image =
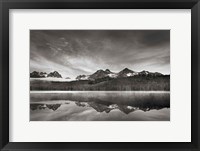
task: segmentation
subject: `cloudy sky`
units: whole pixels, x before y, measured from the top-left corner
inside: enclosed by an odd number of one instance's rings
[[[135,71],[140,71],[145,70],[153,72],[160,72],[164,74],[170,74],[170,30],[30,30],[30,71],[43,71],[47,72],[58,71],[64,78],[67,77],[74,78],[78,75],[83,74],[90,74],[100,69],[109,69],[114,72],[118,72],[127,67],[128,68]]]

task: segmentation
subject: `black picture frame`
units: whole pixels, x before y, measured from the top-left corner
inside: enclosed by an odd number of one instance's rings
[[[138,151],[136,150],[145,151],[149,150],[178,151],[200,151],[200,105],[198,91],[200,87],[200,51],[199,53],[200,45],[200,4],[199,0],[0,0],[0,62],[0,131],[0,149],[6,151],[11,150],[13,151],[18,150],[131,150]],[[41,143],[37,142],[9,142],[9,9],[191,9],[191,53],[192,58],[191,67],[192,71],[191,74],[191,92],[192,96],[191,98],[192,102],[191,115],[192,122],[191,123],[191,135],[192,137],[191,142],[136,142],[131,143],[125,142],[121,143],[113,142],[97,142],[93,143],[89,142],[88,143],[78,142],[69,143],[69,142],[64,143],[60,142],[49,143],[45,142]]]

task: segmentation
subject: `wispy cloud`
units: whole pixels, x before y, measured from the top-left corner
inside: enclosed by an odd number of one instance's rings
[[[36,70],[49,72],[55,70],[59,71],[65,78],[69,76],[73,78],[80,74],[90,74],[95,71],[99,69],[104,69],[108,68],[114,71],[119,71],[126,67],[136,71],[146,70],[153,71],[157,71],[166,74],[170,73],[170,30],[30,30],[30,70],[32,71]]]

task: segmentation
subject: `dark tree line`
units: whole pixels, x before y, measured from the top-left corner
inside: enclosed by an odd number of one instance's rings
[[[91,81],[92,80],[85,80],[66,82],[62,82],[44,81],[34,80],[36,81],[31,81],[30,85],[30,89],[33,90],[56,90],[77,91],[156,91],[160,90],[165,91],[169,91],[170,89],[170,77],[171,76],[168,75],[164,76],[138,76],[122,78],[118,78],[114,79],[107,77]]]

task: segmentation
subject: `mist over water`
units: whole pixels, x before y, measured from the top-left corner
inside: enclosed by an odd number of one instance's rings
[[[81,92],[77,91],[49,92],[34,92],[34,91],[30,93],[30,120],[33,121],[170,121],[170,93],[167,91],[83,91]]]

